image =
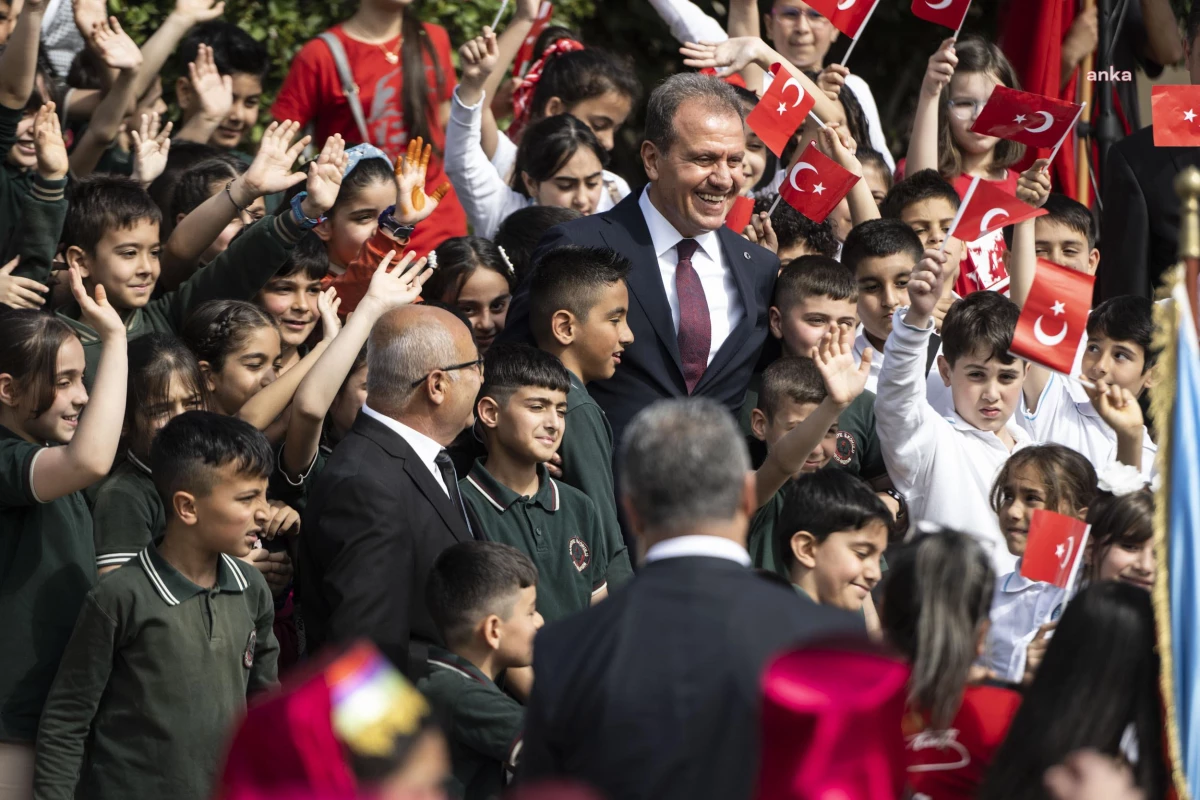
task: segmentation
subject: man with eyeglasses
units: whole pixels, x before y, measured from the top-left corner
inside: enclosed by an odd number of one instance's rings
[[[458,491],[458,478],[445,448],[474,421],[473,406],[482,382],[483,363],[469,328],[457,317],[444,309],[420,305],[403,307],[383,315],[373,329],[368,344],[367,399],[350,432],[335,449],[312,488],[303,519],[304,538],[299,547],[297,588],[303,604],[307,643],[312,652],[331,642],[368,637],[402,670],[414,679],[424,674],[428,645],[441,642],[425,603],[426,578],[438,554],[457,542],[484,537],[476,520],[471,519]]]

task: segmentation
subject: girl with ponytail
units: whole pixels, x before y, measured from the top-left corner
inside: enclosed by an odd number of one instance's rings
[[[919,534],[893,555],[891,551],[880,617],[885,638],[910,662],[909,711],[903,720],[909,784],[915,794],[938,800],[974,797],[1020,703],[1020,694],[1002,685],[972,682],[972,666],[984,649],[995,579],[990,557],[974,538],[954,530]]]
[[[394,164],[405,154],[409,141],[420,137],[434,146],[426,177],[430,188],[442,184],[445,123],[449,115],[449,100],[456,82],[449,37],[444,27],[420,21],[417,12],[421,0],[361,0],[356,14],[307,43],[295,57],[271,111],[276,119],[290,119],[305,125],[313,123],[317,138],[340,133],[349,145],[367,142],[381,149]],[[466,234],[466,217],[453,191],[440,202],[433,215],[418,228],[408,246],[420,253],[432,250],[445,239]],[[343,56],[349,75],[342,76],[338,61]]]

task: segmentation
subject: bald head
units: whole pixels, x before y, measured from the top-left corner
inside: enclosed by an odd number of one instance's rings
[[[462,321],[446,310],[425,305],[414,305],[392,310],[380,318],[372,330],[368,343],[367,404],[380,412],[394,413],[404,408],[416,390],[412,386],[433,371],[477,358],[477,353],[470,331]]]

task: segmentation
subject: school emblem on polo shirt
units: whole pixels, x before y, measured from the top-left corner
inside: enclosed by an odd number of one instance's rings
[[[252,668],[254,661],[255,648],[257,636],[256,630],[251,630],[248,639],[243,658],[244,667],[248,669]]]
[[[856,453],[857,447],[853,434],[848,431],[842,430],[837,433],[834,457],[838,464],[845,466],[849,465]]]
[[[577,571],[582,572],[590,565],[591,559],[590,549],[584,541],[577,536],[573,536],[569,543],[569,550],[572,561]]]

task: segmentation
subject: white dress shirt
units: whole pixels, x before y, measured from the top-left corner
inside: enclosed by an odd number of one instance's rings
[[[717,536],[705,535],[687,535],[667,539],[654,544],[647,550],[643,562],[645,564],[668,559],[686,557],[710,557],[732,561],[746,567],[751,567],[751,559],[745,547],[729,539]]]
[[[445,449],[440,443],[392,418],[384,415],[372,409],[364,403],[362,409],[363,413],[391,429],[404,439],[416,453],[421,462],[429,471],[439,486],[450,496],[448,489],[443,479],[439,468],[435,462],[435,458]]]
[[[743,316],[743,308],[730,265],[725,264],[719,237],[714,230],[694,238],[699,246],[692,259],[692,264],[700,279],[708,308],[711,324],[711,339],[708,363],[710,363],[720,347]],[[646,222],[657,258],[666,296],[671,309],[673,326],[678,332],[680,320],[680,310],[675,276],[678,263],[676,247],[685,237],[654,207],[649,198],[647,186],[639,199],[639,204]]]

